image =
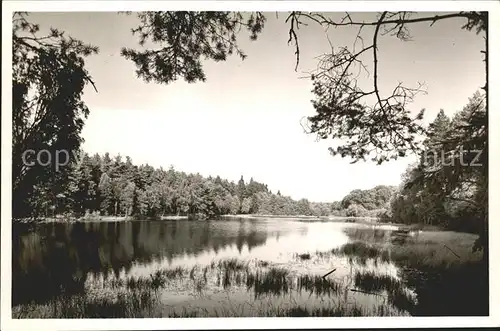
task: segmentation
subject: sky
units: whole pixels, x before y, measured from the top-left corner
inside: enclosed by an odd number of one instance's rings
[[[315,136],[306,134],[301,124],[303,118],[314,114],[311,81],[300,77],[317,66],[316,57],[330,50],[329,39],[334,47],[352,45],[357,29],[341,28],[325,31],[314,25],[304,26],[299,29],[300,63],[296,73],[294,48],[287,45],[288,25],[284,23],[285,14],[269,14],[264,30],[257,41],[250,41],[246,32],[240,35],[239,44],[248,56],[244,61],[235,56],[222,63],[204,62],[207,82],[191,84],[179,81],[166,85],[144,82],[136,77],[134,64],[120,56],[121,47],[140,48],[137,38],[129,31],[138,24],[135,17],[109,12],[69,12],[65,13],[30,13],[30,20],[39,24],[42,30],[52,27],[66,31],[68,35],[99,47],[99,54],[86,58],[86,66],[97,86],[97,93],[91,88],[86,88],[83,98],[90,110],[83,132],[84,150],[90,153],[130,156],[135,164],[147,163],[153,166],[166,168],[173,165],[177,170],[221,177],[236,181],[242,176],[266,183],[273,192],[278,191],[295,199],[307,198],[311,201],[339,201],[353,189],[368,189],[378,185],[399,185],[402,173],[415,158],[409,157],[378,165],[368,161],[350,164],[351,160],[331,156],[327,148],[336,145],[330,140],[317,141]],[[426,109],[425,122],[432,121],[441,108],[450,116],[464,106],[472,94],[484,85],[485,73],[480,51],[484,48],[484,39],[473,32],[461,30],[462,21],[455,19],[436,22],[431,28],[427,22],[411,26],[412,41],[403,42],[392,36],[379,37],[379,85],[382,92],[391,90],[401,81],[409,86],[416,86],[417,82],[425,82],[427,94],[418,96],[409,108],[415,114],[422,108]],[[374,17],[374,13],[356,13],[357,17],[367,19]]]

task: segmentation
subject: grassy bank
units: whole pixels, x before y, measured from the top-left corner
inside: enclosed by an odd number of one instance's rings
[[[477,236],[472,234],[446,231],[435,231],[429,232],[425,231],[416,236],[408,236],[404,237],[392,235],[388,238],[375,237],[372,241],[367,239],[367,235],[356,234],[365,241],[354,241],[328,253],[340,256],[347,256],[361,264],[366,263],[371,260],[376,263],[391,261],[401,268],[401,276],[404,283],[415,290],[419,304],[410,310],[412,314],[420,316],[483,316],[488,314],[489,307],[488,298],[488,269],[483,260],[483,251],[472,251]],[[369,284],[365,289],[371,290],[385,281],[373,275],[364,275]]]

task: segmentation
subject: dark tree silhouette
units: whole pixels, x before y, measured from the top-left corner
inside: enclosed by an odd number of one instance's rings
[[[296,24],[290,26],[290,33],[296,40],[296,35],[293,31],[307,20],[315,22],[327,28],[352,27],[358,28],[358,32],[351,49],[347,46],[340,47],[338,51],[334,51],[333,46],[331,53],[320,56],[317,70],[311,73],[316,98],[313,102],[317,114],[308,118],[310,124],[309,132],[317,134],[319,139],[347,139],[346,143],[339,143],[338,148],[329,148],[333,155],[349,156],[356,162],[369,156],[378,163],[405,156],[410,152],[418,152],[422,148],[416,141],[417,135],[425,133],[425,129],[418,122],[423,118],[424,110],[412,118],[406,106],[413,101],[416,95],[425,91],[420,83],[415,87],[406,87],[400,81],[389,94],[383,95],[379,88],[379,77],[378,42],[380,36],[391,35],[403,41],[411,40],[410,26],[414,24],[430,23],[432,25],[438,21],[448,19],[461,19],[465,21],[462,28],[469,30],[476,29],[477,34],[487,31],[488,13],[464,12],[429,16],[410,12],[381,12],[374,21],[355,21],[349,13],[337,22],[323,14],[292,12],[289,17]],[[371,54],[372,84],[368,89],[360,87],[357,79],[361,70],[368,72],[369,65],[363,57]],[[366,45],[361,35],[362,30],[372,27],[373,35],[370,44]],[[296,41],[296,53],[300,52]],[[360,43],[362,50],[358,49]],[[482,88],[487,89],[487,84]]]
[[[265,19],[264,15],[260,13],[253,13],[246,17],[240,12],[206,12],[176,11],[174,12],[143,12],[136,14],[142,23],[136,28],[132,29],[132,33],[139,36],[139,45],[145,45],[148,41],[161,46],[157,49],[148,49],[140,51],[129,48],[122,48],[122,56],[135,63],[137,76],[148,82],[153,81],[160,83],[169,83],[183,77],[189,83],[206,80],[201,61],[203,58],[218,61],[225,61],[227,57],[235,53],[243,59],[247,56],[237,45],[237,34],[242,28],[246,28],[250,33],[250,39],[255,40],[264,27]]]
[[[84,66],[84,57],[96,53],[98,49],[66,36],[62,32],[52,28],[48,36],[37,36],[40,27],[27,21],[25,13],[15,13],[13,17],[13,74],[12,78],[13,90],[13,201],[13,214],[26,216],[30,211],[24,204],[31,195],[38,190],[43,190],[46,182],[63,185],[66,169],[61,169],[56,173],[53,167],[40,165],[40,162],[34,162],[32,166],[27,165],[32,161],[33,154],[24,154],[27,150],[41,151],[46,149],[53,159],[58,149],[77,150],[82,142],[80,133],[89,111],[81,98],[84,86],[92,81]],[[56,203],[58,185],[53,185],[53,204]]]

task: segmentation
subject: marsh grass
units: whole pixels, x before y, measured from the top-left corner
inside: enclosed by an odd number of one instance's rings
[[[296,254],[297,257],[301,260],[310,260],[311,258],[311,254],[309,253],[305,253],[301,254]]]
[[[404,239],[404,241],[387,240],[383,242],[375,242],[371,244],[363,241],[356,241],[346,244],[339,248],[334,249],[329,253],[340,256],[346,256],[352,258],[357,262],[364,265],[368,259],[385,262],[394,262],[401,266],[420,269],[425,268],[447,268],[469,262],[476,262],[482,259],[482,251],[473,252],[472,247],[476,236],[465,233],[458,233],[443,231],[437,232],[424,232],[414,237],[407,235],[401,235]],[[372,236],[380,238],[385,237],[386,239],[391,238],[381,234],[386,230],[357,229],[351,230],[351,237],[364,238],[370,237],[369,232],[378,233]],[[317,254],[324,257],[328,255],[327,253]]]
[[[383,305],[375,305],[367,307],[355,302],[347,304],[342,302],[335,302],[331,301],[323,307],[311,307],[307,305],[302,305],[295,303],[291,306],[267,304],[260,307],[253,307],[254,309],[250,311],[242,309],[239,307],[228,308],[226,307],[209,310],[205,309],[197,309],[193,311],[184,311],[180,313],[170,313],[168,317],[244,317],[302,317],[349,317],[372,316],[399,316],[405,313],[389,308]]]
[[[160,271],[162,275],[168,279],[174,279],[180,277],[182,277],[184,274],[186,269],[181,267],[177,267],[173,269],[167,269]]]
[[[367,244],[362,242],[353,242],[355,243],[350,243],[346,244],[339,249],[339,253],[346,255],[354,255],[361,256],[369,258],[373,258],[378,256],[378,249]],[[335,253],[337,252],[335,251],[331,251]]]
[[[390,291],[395,288],[402,286],[401,282],[395,278],[389,275],[379,274],[372,271],[364,273],[357,271],[354,278],[355,286],[367,292],[381,292],[385,290]]]
[[[288,278],[289,274],[288,270],[280,268],[272,268],[265,272],[259,271],[252,273],[247,274],[247,280],[246,284],[248,289],[253,289],[256,298],[257,298],[264,294],[269,294],[280,295],[288,293],[291,290],[290,281]]]
[[[339,305],[332,307],[327,307],[310,309],[305,306],[301,306],[290,308],[278,308],[272,309],[266,312],[264,316],[271,317],[356,317],[363,316],[363,309],[356,305]]]
[[[358,241],[345,245],[341,248],[332,250],[330,254],[348,256],[351,261],[355,261],[362,265],[370,258],[376,262],[380,260],[394,263],[402,269],[400,282],[414,289],[417,298],[412,297],[396,280],[373,274],[357,274],[355,281],[358,286],[368,291],[375,291],[383,288],[386,289],[389,302],[397,307],[419,316],[481,316],[488,315],[489,308],[488,297],[488,268],[482,261],[482,251],[473,252],[472,248],[477,236],[472,234],[447,231],[425,231],[413,236],[407,235],[400,241],[389,240],[372,244]],[[352,231],[359,238],[369,236],[366,231]]]
[[[159,314],[161,304],[158,299],[158,292],[174,281],[190,282],[194,290],[200,292],[212,281],[212,284],[226,289],[237,286],[241,286],[253,294],[256,300],[264,297],[283,296],[293,291],[310,293],[319,296],[339,295],[343,289],[341,285],[330,279],[326,280],[319,276],[301,275],[292,274],[289,270],[278,267],[260,267],[258,262],[255,269],[249,267],[249,263],[232,259],[216,261],[204,267],[182,268],[159,270],[147,277],[130,277],[126,279],[103,279],[92,282],[93,289],[88,289],[85,295],[70,297],[59,297],[47,304],[43,305],[28,304],[15,307],[13,311],[15,318],[45,318],[114,317],[146,317],[155,316]],[[307,312],[312,316],[322,316],[329,313],[339,316],[351,315],[356,313],[346,308],[336,307],[335,310],[312,310]],[[278,307],[271,311],[259,311],[260,316],[294,316],[300,312],[300,308],[288,310],[283,310]],[[183,317],[197,315],[191,311],[174,311],[168,314],[177,317]],[[208,313],[203,315],[223,314],[219,316],[239,316],[234,312],[220,311]]]
[[[230,259],[220,260],[217,262],[213,262],[211,266],[213,268],[216,266],[221,269],[233,271],[244,271],[248,270],[249,266],[249,262],[244,262],[235,258]]]
[[[155,310],[156,299],[150,291],[130,291],[132,292],[118,294],[115,299],[88,295],[81,295],[69,297],[60,297],[45,304],[26,304],[13,307],[12,312],[12,317],[17,319],[22,318],[124,318],[147,317],[157,317]]]
[[[414,312],[415,306],[418,302],[414,294],[409,291],[404,283],[398,279],[390,275],[382,274],[378,274],[372,271],[366,272],[360,272],[358,271],[354,278],[356,288],[360,289],[366,293],[370,293],[381,294],[387,297],[389,303],[400,310],[410,312],[410,313]]]
[[[257,262],[257,266],[263,267],[267,267],[269,266],[269,262],[268,261],[260,260]]]
[[[209,310],[197,308],[189,309],[183,308],[179,311],[174,310],[168,311],[163,311],[156,309],[154,300],[143,293],[136,293],[128,296],[121,296],[118,301],[112,301],[108,299],[91,299],[84,297],[75,297],[57,301],[42,306],[38,305],[26,305],[15,307],[13,313],[13,318],[145,318],[158,318],[162,317],[177,318],[212,317],[233,317],[250,316],[273,317],[318,317],[335,316],[340,317],[349,316],[353,317],[360,316],[391,316],[395,315],[394,311],[384,306],[365,307],[357,303],[345,304],[341,302],[332,302],[324,307],[309,307],[305,305],[295,304],[291,307],[271,304],[258,307],[251,311],[245,311],[243,305],[231,307],[222,307]]]
[[[346,256],[353,259],[360,264],[365,265],[368,259],[372,259],[376,261],[386,262],[390,262],[390,255],[389,251],[380,248],[376,246],[359,241],[355,241],[357,242],[348,243],[338,248],[331,250],[330,253],[339,256]]]
[[[376,243],[385,242],[390,235],[390,231],[382,229],[362,227],[348,227],[344,229],[344,233],[353,241],[360,241],[368,243]]]
[[[338,295],[342,294],[345,289],[341,284],[331,279],[326,279],[320,276],[303,275],[298,278],[297,282],[297,286],[298,290],[313,293],[319,296],[325,295],[329,296],[334,295]]]
[[[130,277],[126,279],[115,278],[97,279],[90,281],[90,285],[85,294],[73,296],[60,296],[44,304],[29,303],[13,307],[13,318],[114,318],[157,317],[159,304],[158,293],[169,284],[177,280],[188,279],[193,282],[195,290],[201,291],[208,281],[208,272],[215,272],[222,273],[224,286],[230,286],[234,274],[247,272],[248,264],[235,259],[218,261],[202,268],[195,266],[189,269],[180,267],[172,269],[159,270],[146,277]],[[237,275],[236,280],[241,283],[241,275]],[[189,315],[188,311],[182,315]]]
[[[425,232],[414,238],[408,238],[404,245],[391,245],[390,258],[397,264],[407,267],[419,269],[433,268],[440,269],[446,269],[472,262],[479,262],[482,257],[482,251],[473,252],[472,249],[476,236],[464,233],[459,234],[447,232]]]

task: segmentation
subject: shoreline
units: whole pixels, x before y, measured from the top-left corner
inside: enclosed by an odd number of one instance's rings
[[[75,218],[65,217],[48,217],[36,219],[12,219],[13,223],[31,226],[54,223],[65,224],[88,223],[128,222],[166,221],[211,222],[234,220],[259,220],[272,219],[277,220],[281,219],[307,223],[312,223],[316,222],[323,223],[349,223],[370,226],[388,226],[396,228],[395,230],[404,232],[413,231],[451,231],[435,225],[408,224],[396,223],[380,222],[374,217],[365,217],[319,216],[308,216],[304,215],[300,216],[290,215],[269,215],[247,214],[238,214],[236,215],[222,215],[216,219],[202,220],[190,219],[190,216],[171,215],[156,217],[115,216],[100,216]]]
[[[140,221],[187,221],[191,220],[189,216],[185,215],[165,215],[167,216],[149,217],[123,216],[97,216],[75,217],[44,217],[32,219],[33,218],[13,218],[13,223],[32,224],[57,223],[71,223],[84,222],[93,223],[117,222]],[[217,218],[208,220],[209,221],[214,221],[230,219],[264,219],[268,218],[279,219],[290,219],[305,222],[337,222],[342,221],[360,223],[362,222],[371,224],[378,223],[376,217],[353,217],[331,216],[288,215],[239,214],[234,215],[221,215]]]
[[[123,216],[95,216],[73,217],[43,217],[32,219],[34,218],[12,218],[13,222],[22,223],[54,223],[93,222],[116,222],[139,221],[166,221],[189,220],[189,216],[185,215],[168,215],[166,216],[151,217]],[[265,218],[294,219],[306,221],[323,221],[354,220],[376,221],[377,217],[348,216],[320,216],[298,215],[275,215],[253,214],[238,214],[234,215],[221,215],[217,218],[209,220],[214,221],[232,218],[242,218],[246,219],[259,218]]]
[[[235,215],[221,215],[220,218],[242,218],[246,219],[259,218],[287,219],[295,219],[301,221],[308,221],[315,222],[313,221],[323,222],[333,221],[332,222],[343,220],[362,221],[366,221],[376,223],[378,219],[377,217],[349,216],[333,216],[335,215],[327,216],[320,216],[298,215],[275,215],[253,214],[239,214]]]
[[[149,217],[140,217],[140,218],[133,216],[104,216],[82,217],[43,217],[35,219],[29,219],[25,218],[19,219],[13,219],[13,222],[17,223],[30,224],[55,223],[78,223],[76,222],[91,223],[119,222],[138,221],[158,221],[181,220],[188,220],[188,216],[183,216],[169,215],[171,216]]]

